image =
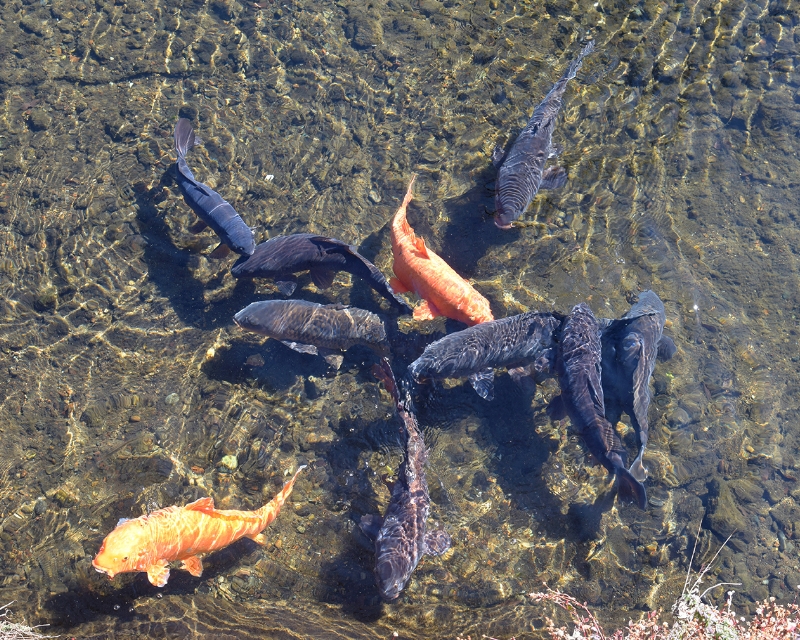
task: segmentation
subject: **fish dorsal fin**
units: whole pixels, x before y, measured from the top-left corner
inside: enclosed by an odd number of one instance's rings
[[[212,497],[203,497],[185,506],[185,509],[189,511],[198,511],[206,513],[210,513],[214,511],[214,501]]]
[[[419,252],[422,257],[428,257],[428,252],[423,238],[415,235],[412,241],[416,250]]]

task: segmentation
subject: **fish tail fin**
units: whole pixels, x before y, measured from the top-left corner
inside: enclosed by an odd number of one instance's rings
[[[647,471],[643,464],[643,457],[645,446],[642,445],[636,458],[631,465],[629,469],[630,472],[637,481],[642,482],[647,478]]]
[[[642,510],[646,509],[647,503],[646,489],[643,484],[636,479],[628,470],[623,467],[617,467],[616,472],[619,478],[619,493],[621,497],[629,497],[633,499]]]
[[[562,78],[562,80],[569,80],[575,77],[582,64],[583,58],[594,50],[594,40],[590,40],[583,48],[576,59],[572,62]]]
[[[201,142],[196,136],[189,120],[185,118],[180,118],[176,124],[174,132],[174,141],[176,153],[180,157],[184,157],[189,149]]]
[[[259,515],[261,519],[261,529],[266,528],[278,515],[283,505],[292,492],[294,484],[300,473],[308,465],[300,465],[290,480],[285,484],[283,488],[273,499],[258,510]]]
[[[402,203],[398,210],[392,223],[392,228],[401,233],[401,234],[411,236],[413,240],[416,237],[414,232],[408,223],[406,217],[407,207],[413,197],[413,186],[417,177],[417,174],[413,174]]]

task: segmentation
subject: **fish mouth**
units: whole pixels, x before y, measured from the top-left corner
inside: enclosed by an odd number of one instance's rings
[[[495,219],[495,225],[500,229],[507,230],[512,228],[512,224],[510,223],[505,223],[505,224],[501,222],[497,219]]]
[[[99,566],[93,562],[92,565],[95,570],[99,573],[108,575],[109,579],[113,579],[116,574],[112,571],[108,569],[103,568]]]

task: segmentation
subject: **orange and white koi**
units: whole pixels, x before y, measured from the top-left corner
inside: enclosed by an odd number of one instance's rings
[[[299,467],[293,477],[271,501],[259,509],[252,511],[215,509],[213,498],[205,497],[183,507],[171,506],[134,519],[120,521],[117,526],[104,540],[92,564],[97,571],[108,575],[111,580],[119,573],[146,571],[150,582],[157,587],[165,586],[169,577],[169,562],[182,560],[182,567],[196,577],[201,577],[203,568],[200,556],[223,548],[243,537],[247,537],[262,545],[267,542],[262,532],[276,517],[290,493],[303,466]]]

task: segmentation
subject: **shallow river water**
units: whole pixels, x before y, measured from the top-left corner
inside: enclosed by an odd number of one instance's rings
[[[800,377],[798,371],[800,82],[797,76],[800,6],[796,0],[737,0],[684,2],[440,0],[183,2],[12,0],[0,6],[0,594],[15,617],[69,637],[370,638],[540,637],[543,618],[554,613],[527,597],[547,584],[587,602],[609,629],[675,602],[687,575],[732,535],[711,573],[716,580],[738,583],[733,605],[745,615],[765,596],[792,602],[800,584]],[[213,234],[189,232],[195,221],[172,179],[172,129],[179,115],[191,118],[204,143],[188,156],[196,177],[219,190],[254,228],[257,240],[311,230],[356,244],[387,276],[391,273],[390,221],[414,172],[419,174],[408,218],[419,234],[490,300],[496,318],[532,309],[565,311],[586,300],[598,317],[620,317],[637,291],[653,288],[664,301],[677,355],[654,370],[647,511],[621,501],[568,422],[552,422],[544,412],[555,382],[526,397],[501,373],[494,402],[483,402],[466,383],[448,382],[418,400],[418,414],[429,446],[432,517],[451,533],[454,548],[442,557],[424,559],[398,603],[383,604],[373,583],[371,547],[356,525],[363,514],[383,512],[389,496],[380,478],[399,466],[398,425],[387,395],[370,373],[371,351],[351,349],[341,369],[237,329],[231,316],[254,299],[282,297],[269,281],[238,282],[228,273],[234,259],[209,260]],[[219,507],[254,509],[274,494],[293,469],[310,464],[268,535],[266,548],[244,540],[206,559],[202,579],[176,569],[163,590],[134,573],[107,580],[90,562],[117,520],[211,494]],[[567,89],[554,138],[570,178],[562,189],[541,192],[516,228],[501,232],[493,223],[491,149],[515,135],[588,37],[597,45]],[[294,297],[355,305],[395,316],[361,281],[340,273],[331,289],[317,290],[306,275]],[[397,373],[455,322],[405,320],[393,346]],[[619,425],[631,450],[636,436]]]

